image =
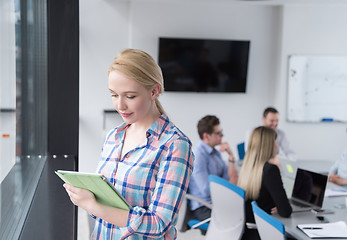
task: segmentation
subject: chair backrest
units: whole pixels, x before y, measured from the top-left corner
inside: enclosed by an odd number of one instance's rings
[[[239,160],[243,160],[243,159],[245,155],[245,144],[243,141],[241,144],[240,142],[237,146],[238,153],[239,157]]]
[[[211,220],[208,228],[207,235],[207,239],[217,239],[221,240],[228,239],[240,239],[242,235],[245,223],[245,191],[241,188],[233,184],[222,178],[216,176],[210,175],[209,178],[212,206]]]
[[[186,198],[186,196],[184,196],[182,204],[179,212],[178,219],[176,224],[176,228],[181,232],[184,232],[188,230],[189,229],[188,225],[188,221],[192,218],[192,213],[189,208],[189,199]]]
[[[267,213],[259,207],[255,201],[252,201],[252,207],[257,227],[260,238],[263,240],[273,239],[284,240],[286,239],[285,230],[284,224],[278,220]]]

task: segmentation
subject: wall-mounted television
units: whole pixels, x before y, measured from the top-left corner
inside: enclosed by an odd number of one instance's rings
[[[250,41],[230,40],[197,39],[175,38],[169,38],[159,37],[159,52],[158,62],[162,70],[164,79],[164,85],[165,91],[188,92],[223,92],[246,93],[249,52],[250,46]]]

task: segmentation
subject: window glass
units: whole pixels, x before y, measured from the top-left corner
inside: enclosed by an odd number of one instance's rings
[[[46,4],[45,0],[3,0],[0,6],[0,87],[0,181],[1,183],[15,163],[19,163],[22,159],[28,160],[27,156],[47,155],[47,23]]]
[[[47,151],[47,45],[46,2],[42,0],[16,0],[20,6],[20,21],[17,22],[16,29],[17,65],[17,96],[16,100],[17,118],[17,125],[16,152],[17,156],[28,156],[46,155]]]
[[[0,9],[0,111],[0,239],[19,239],[21,232],[22,226],[29,210],[46,158],[41,155],[46,155],[47,151],[47,33],[46,0],[1,0]]]
[[[13,0],[4,0],[0,5],[0,63],[0,128],[0,183],[13,166],[15,162],[15,88],[16,90],[15,79],[16,74],[15,71],[16,60],[15,47],[15,10]]]

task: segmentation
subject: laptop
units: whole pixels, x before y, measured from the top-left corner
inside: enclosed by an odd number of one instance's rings
[[[322,208],[326,186],[327,184],[328,176],[320,173],[313,172],[299,168],[297,168],[292,194],[291,198],[289,199],[293,210],[293,212],[308,211],[313,209],[317,210]]]

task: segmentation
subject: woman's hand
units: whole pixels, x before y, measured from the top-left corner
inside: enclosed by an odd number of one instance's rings
[[[88,212],[96,202],[96,200],[94,194],[87,190],[81,188],[73,187],[72,185],[65,183],[63,186],[67,192],[73,204],[77,206],[82,208]]]
[[[111,207],[97,202],[93,193],[87,190],[80,188],[74,187],[69,184],[65,183],[63,186],[66,190],[73,204],[84,209],[89,213],[108,222],[120,227],[126,227],[127,223],[129,212],[128,210],[124,210],[117,208]]]
[[[271,209],[271,214],[274,215],[272,214],[277,214],[278,213],[277,208],[278,207],[275,207]]]

